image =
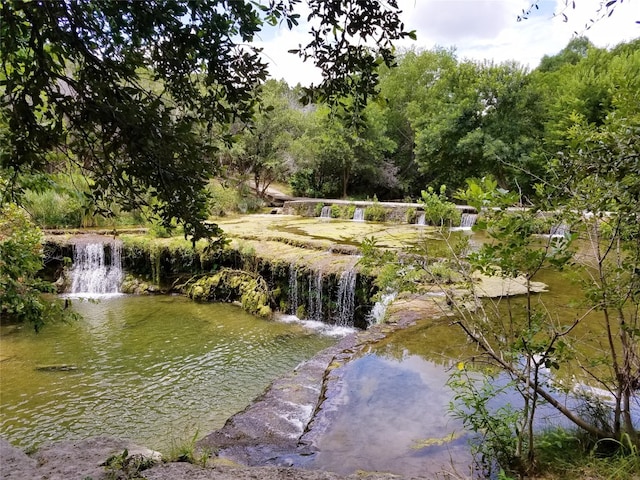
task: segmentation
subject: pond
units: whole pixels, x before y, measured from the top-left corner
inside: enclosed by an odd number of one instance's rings
[[[165,452],[191,438],[198,432],[200,436],[222,426],[227,418],[245,407],[276,378],[291,371],[302,361],[334,343],[336,338],[293,323],[270,322],[253,317],[236,306],[227,304],[198,304],[179,296],[110,296],[95,302],[73,300],[73,306],[83,317],[78,322],[46,326],[38,335],[27,327],[3,326],[1,330],[0,434],[14,444],[24,448],[33,448],[45,442],[77,439],[104,434],[129,438],[140,444]]]

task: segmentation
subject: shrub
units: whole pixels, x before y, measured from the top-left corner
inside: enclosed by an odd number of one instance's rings
[[[422,191],[422,198],[418,201],[424,205],[425,219],[427,223],[437,226],[454,225],[459,225],[461,216],[461,212],[457,209],[455,204],[447,200],[446,193],[446,186],[442,185],[437,193],[433,187],[428,187],[427,191]]]
[[[377,202],[377,201],[374,197],[374,204],[369,206],[365,208],[364,212],[364,216],[365,220],[370,221],[375,221],[382,222],[386,221],[387,217],[387,210]]]
[[[7,318],[14,321],[31,323],[37,332],[44,324],[45,318],[50,319],[61,318],[65,316],[61,304],[55,301],[48,301],[42,296],[41,292],[53,292],[54,288],[52,284],[39,279],[35,276],[42,267],[43,256],[40,230],[30,220],[26,212],[14,204],[5,204],[0,210],[0,318]]]

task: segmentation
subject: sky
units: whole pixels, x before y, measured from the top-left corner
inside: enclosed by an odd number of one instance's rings
[[[554,55],[564,48],[575,33],[586,35],[598,47],[613,47],[619,43],[640,37],[640,4],[640,0],[619,0],[612,16],[595,22],[589,30],[585,30],[585,25],[598,17],[598,10],[601,0],[575,0],[575,8],[565,7],[565,0],[542,0],[538,2],[539,8],[532,13],[527,20],[517,22],[517,16],[530,6],[531,0],[397,0],[403,12],[401,17],[407,30],[416,30],[417,41],[404,40],[395,44],[400,49],[429,49],[437,46],[449,48],[454,46],[459,59],[504,61],[515,60],[532,69],[536,67],[544,55]],[[289,85],[319,83],[321,76],[311,63],[305,63],[286,51],[308,42],[305,30],[301,28],[294,31],[282,27],[271,31],[264,31],[258,43],[263,49],[273,78],[286,80]],[[568,21],[563,21],[562,12],[566,14]]]

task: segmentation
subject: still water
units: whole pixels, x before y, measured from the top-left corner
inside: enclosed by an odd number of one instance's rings
[[[38,335],[27,327],[3,326],[0,332],[0,435],[22,448],[35,447],[45,442],[77,439],[104,434],[129,438],[148,447],[164,451],[193,437],[196,431],[201,436],[223,425],[227,418],[245,407],[275,379],[295,368],[297,364],[334,343],[336,339],[294,323],[271,322],[253,317],[234,305],[194,303],[182,297],[157,296],[153,297],[117,296],[104,298],[97,302],[74,300],[72,305],[83,317],[78,322],[46,326]]]

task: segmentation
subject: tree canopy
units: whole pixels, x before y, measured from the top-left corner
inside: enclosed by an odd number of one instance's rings
[[[194,238],[211,234],[201,222],[205,205],[204,184],[217,171],[213,157],[220,139],[229,141],[228,128],[234,121],[249,122],[256,100],[255,87],[267,79],[267,64],[251,41],[265,25],[285,24],[290,28],[298,23],[300,0],[271,0],[263,5],[249,1],[222,0],[112,1],[40,1],[6,0],[0,6],[0,165],[12,181],[7,193],[15,199],[21,185],[15,180],[19,174],[56,170],[63,159],[88,175],[94,205],[106,211],[115,199],[128,209],[146,205],[167,225],[177,219]],[[357,92],[350,111],[356,114],[374,91],[379,63],[393,64],[392,41],[413,34],[403,29],[396,0],[383,3],[371,0],[328,1],[308,0],[311,41],[294,50],[305,59],[312,58],[323,74],[322,84],[306,91],[307,97],[335,104],[347,93]]]

